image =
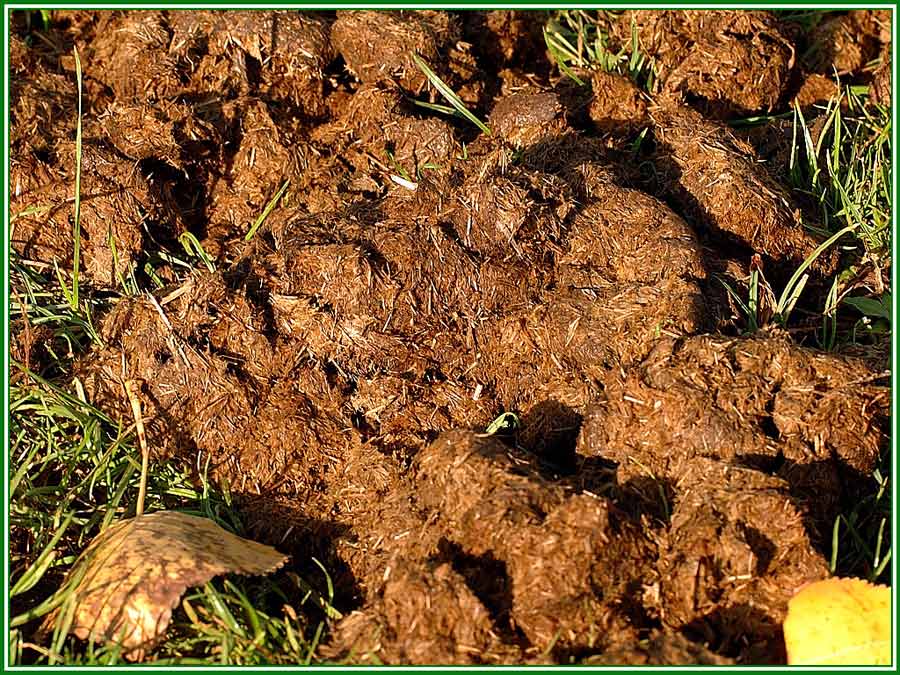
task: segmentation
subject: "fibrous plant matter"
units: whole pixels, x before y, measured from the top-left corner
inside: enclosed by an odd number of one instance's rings
[[[664,99],[664,103],[650,111],[656,137],[655,162],[662,188],[694,222],[705,226],[777,261],[791,261],[797,266],[812,253],[819,241],[803,226],[799,211],[787,189],[775,182],[755,158],[751,148],[737,139],[725,126],[705,119],[696,111],[671,99]],[[836,264],[836,252],[830,251],[826,257],[816,260],[815,265],[827,272],[833,271]]]
[[[348,68],[363,82],[374,83],[383,80],[394,80],[409,91],[420,91],[428,81],[425,75],[414,63],[413,54],[418,54],[429,63],[439,63],[438,75],[444,77],[448,72],[447,53],[460,37],[459,23],[456,17],[442,11],[425,10],[383,13],[379,11],[357,11],[341,12],[331,30],[331,41],[344,58]]]
[[[856,10],[824,19],[815,27],[808,39],[809,47],[803,58],[812,70],[830,75],[834,72],[843,75],[859,71],[878,55],[881,46],[891,41],[891,13],[886,10]]]
[[[235,663],[672,664],[785,663],[782,623],[797,590],[834,573],[882,581],[889,576],[888,375],[881,345],[890,331],[884,247],[890,150],[881,83],[860,103],[866,70],[815,79],[805,55],[815,24],[764,11],[529,14],[518,12],[152,12],[54,12],[43,40],[23,20],[13,28],[12,241],[17,263],[12,341],[20,399],[14,414],[15,662],[92,662],[96,654],[59,634],[48,643],[34,634],[47,589],[115,514],[130,479],[123,432],[131,413],[122,386],[137,385],[155,466],[182,481],[174,487],[151,476],[146,495],[155,508],[183,508],[185,496],[220,490],[247,535],[290,554],[291,564],[266,582],[229,580],[205,587],[203,611],[189,598],[144,656]],[[71,284],[77,99],[73,64],[53,45],[79,48],[85,75],[81,164],[82,291],[78,303],[61,303],[57,284]],[[563,26],[599,40],[561,61],[542,28]],[[834,100],[814,123],[823,78],[857,98]],[[40,514],[58,492],[62,522],[84,521],[77,535]],[[216,600],[217,588],[230,590],[231,605]]]
[[[761,11],[649,10],[630,10],[621,12],[602,11],[591,17],[607,40],[611,52],[629,44],[635,31],[639,37],[639,50],[653,60],[660,91],[683,94],[696,101],[711,116],[721,118],[775,109],[780,102],[796,58],[794,46],[783,33],[776,17],[770,12]]]

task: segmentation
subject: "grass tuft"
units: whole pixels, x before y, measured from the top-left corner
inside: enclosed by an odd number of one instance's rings
[[[39,274],[43,266],[11,255],[12,322],[22,337],[26,326],[50,334],[39,346],[38,363],[23,363],[13,358],[10,391],[10,492],[9,531],[11,627],[7,642],[12,665],[113,665],[125,662],[118,649],[83,642],[68,634],[65,626],[76,580],[60,588],[70,567],[93,538],[116,520],[135,515],[134,500],[140,490],[141,460],[137,459],[135,423],[90,405],[74,364],[84,352],[102,344],[90,320],[92,311],[103,311],[117,299],[98,300],[85,293],[76,310],[54,277]],[[187,593],[167,632],[148,660],[157,665],[220,665],[315,664],[316,651],[330,620],[338,619],[330,579],[311,584],[288,569],[269,577],[225,576]],[[154,464],[146,489],[147,510],[181,510],[210,518],[228,530],[247,536],[227,486],[212,483],[203,475],[198,487],[195,470],[183,460],[171,459]],[[61,608],[61,623],[47,634],[40,633],[41,623],[54,608]]]
[[[890,111],[880,106],[867,106],[864,97],[848,86],[823,108],[819,108],[818,123],[812,129],[798,104],[793,106],[793,145],[790,163],[790,179],[795,189],[811,197],[818,207],[824,227],[829,233],[845,226],[852,226],[871,260],[876,264],[888,262],[890,257],[890,229],[892,213],[892,162],[891,145],[892,123]]]
[[[546,25],[543,30],[544,39],[548,49],[561,71],[580,85],[586,84],[574,73],[573,68],[597,70],[614,73],[628,77],[643,89],[649,92],[653,91],[657,80],[655,62],[641,49],[637,24],[632,20],[630,42],[613,52],[609,44],[609,37],[603,29],[601,21],[601,11],[575,10],[564,10],[557,13]]]
[[[879,287],[883,270],[891,265],[892,169],[891,139],[892,125],[890,110],[866,104],[865,96],[854,87],[846,87],[837,95],[817,109],[813,125],[796,103],[787,114],[738,121],[740,125],[759,123],[788,115],[792,120],[792,143],[789,164],[789,182],[816,210],[822,228],[816,231],[825,239],[794,272],[781,293],[777,295],[757,270],[751,269],[746,300],[732,287],[725,283],[729,295],[742,315],[748,332],[754,332],[771,322],[788,328],[809,278],[807,271],[814,260],[830,247],[841,243],[846,267],[835,276],[816,313],[822,325],[819,346],[829,350],[860,343],[865,337],[877,344],[890,330],[890,290]],[[869,296],[850,295],[860,287],[860,279],[866,269],[874,271],[875,287]],[[863,318],[847,321],[847,311]],[[811,310],[807,307],[804,312],[808,320]]]
[[[88,543],[115,520],[133,515],[132,499],[139,488],[140,465],[135,459],[135,424],[113,419],[38,375],[21,371],[11,390],[11,451],[13,471],[10,488],[12,630],[9,636],[12,664],[106,665],[122,662],[117,649],[83,643],[58,628],[46,643],[37,632],[38,624],[55,607],[63,607],[63,622],[75,583],[59,588],[67,570]],[[160,645],[153,650],[153,664],[190,664],[257,665],[271,663],[310,664],[325,628],[325,616],[340,617],[331,605],[331,593],[320,594],[293,573],[285,572],[269,577],[224,577],[188,593]],[[227,491],[203,480],[200,490],[193,484],[191,468],[174,459],[154,466],[147,489],[148,510],[177,509],[209,517],[228,530],[243,534],[240,517]]]

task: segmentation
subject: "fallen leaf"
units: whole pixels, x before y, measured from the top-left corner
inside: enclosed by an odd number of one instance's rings
[[[219,574],[234,573],[253,575],[269,573],[282,566],[288,558],[272,548],[231,534],[210,520],[178,512],[160,511],[117,522],[96,537],[78,559],[67,577],[78,580],[73,593],[74,610],[65,605],[48,618],[47,623],[54,622],[61,613],[74,612],[70,630],[81,639],[111,642],[122,646],[125,657],[131,660],[142,660],[147,647],[163,635],[170,621],[173,609],[186,589],[203,584]]]
[[[789,665],[891,665],[891,589],[885,586],[875,585],[859,579],[832,578],[810,584],[802,589],[789,601],[787,615],[783,627]]]

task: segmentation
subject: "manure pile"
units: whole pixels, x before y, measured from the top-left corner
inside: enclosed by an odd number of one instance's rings
[[[864,490],[887,440],[890,400],[883,362],[823,352],[775,327],[742,335],[721,278],[739,288],[754,258],[778,289],[823,240],[800,223],[816,215],[788,185],[777,154],[761,159],[757,135],[731,129],[726,120],[808,105],[833,94],[832,68],[852,75],[890,46],[875,12],[861,12],[820,23],[816,61],[801,69],[797,30],[770,12],[628,12],[602,18],[611,44],[628,44],[635,29],[657,72],[652,95],[624,75],[578,68],[581,87],[548,60],[540,12],[108,12],[54,11],[53,50],[12,33],[11,207],[13,248],[21,257],[71,270],[77,105],[72,48],[77,46],[84,70],[81,242],[82,292],[117,296],[96,320],[100,339],[73,366],[89,402],[114,418],[130,419],[123,379],[137,378],[154,458],[210,463],[210,475],[229,486],[251,535],[292,555],[294,569],[311,569],[314,555],[331,574],[343,619],[332,625],[319,651],[322,657],[365,663],[784,663],[781,627],[788,600],[802,584],[827,577],[834,518]],[[446,104],[411,57],[415,51],[493,133],[413,102]],[[841,263],[837,246],[815,259],[805,295],[822,297]],[[189,272],[158,254],[181,251],[183,233],[191,233],[212,261]],[[48,358],[38,337],[14,336],[13,356],[36,365]],[[505,411],[517,414],[515,428],[488,435],[484,430]],[[146,293],[120,297],[122,280],[133,275]],[[245,235],[271,202],[274,206],[249,241]]]

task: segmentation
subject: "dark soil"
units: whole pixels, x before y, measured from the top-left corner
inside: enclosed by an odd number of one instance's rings
[[[85,73],[81,264],[86,292],[115,295],[131,272],[145,288],[153,288],[144,265],[152,260],[163,287],[136,297],[119,296],[97,320],[103,342],[78,360],[76,369],[90,402],[114,417],[130,418],[123,379],[138,378],[153,452],[201,467],[208,458],[217,480],[228,482],[254,537],[288,551],[299,569],[315,555],[332,575],[343,620],[331,628],[320,655],[357,662],[666,664],[784,663],[780,625],[793,592],[827,575],[833,517],[864,490],[887,438],[890,392],[879,364],[818,351],[774,329],[740,338],[716,275],[737,275],[756,254],[771,279],[787,278],[820,242],[796,218],[802,205],[753,148],[717,119],[773,111],[797,96],[804,105],[820,98],[833,68],[855,74],[885,46],[875,13],[853,12],[820,24],[826,48],[801,63],[797,32],[769,12],[627,12],[607,17],[613,41],[630,41],[632,19],[660,69],[661,93],[653,98],[617,74],[590,73],[588,90],[552,74],[540,30],[545,15],[519,12],[54,12],[50,31],[36,41],[14,20],[12,39],[12,247],[26,258],[71,269],[76,105],[73,46],[78,47]],[[442,103],[409,55],[416,50],[494,131],[493,136],[414,104],[412,98]],[[185,257],[176,239],[187,231],[215,258],[215,271],[182,272],[157,258],[164,250]],[[511,410],[521,419],[516,434],[486,436],[490,421]],[[284,182],[288,188],[252,241],[243,237]],[[818,260],[810,289],[827,281],[840,262],[835,252]],[[888,69],[873,79],[881,103],[889,102]],[[649,128],[639,151],[632,142]]]

